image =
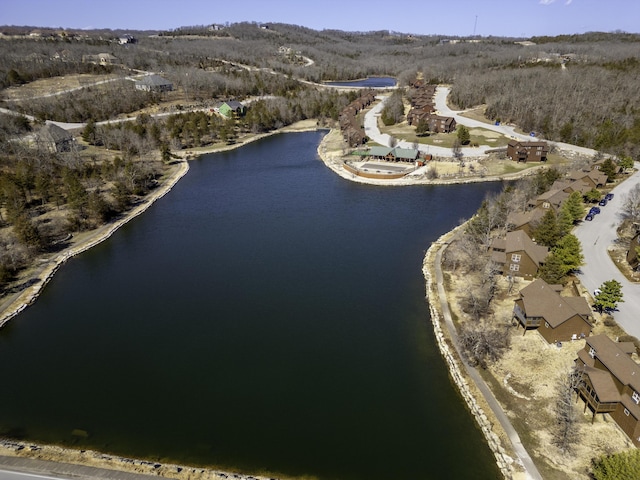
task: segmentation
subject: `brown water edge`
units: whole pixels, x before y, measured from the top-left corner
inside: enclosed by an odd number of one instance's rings
[[[87,233],[78,235],[70,247],[41,263],[28,271],[31,285],[5,299],[0,305],[0,328],[34,302],[57,271],[67,260],[97,245],[107,239],[122,226],[143,213],[156,201],[168,193],[189,170],[188,160],[193,160],[204,154],[235,149],[257,140],[280,133],[314,131],[319,129],[316,120],[305,120],[271,132],[243,137],[236,144],[183,150],[178,152],[173,152],[179,159],[161,181],[160,186],[118,221]],[[0,437],[0,456],[30,458],[72,464],[172,478],[196,480],[213,480],[233,478],[244,480],[275,480],[274,476],[264,472],[259,475],[249,475],[216,469],[215,467],[199,467],[157,462],[118,456],[90,450],[81,450],[54,445],[27,443]],[[295,477],[299,480],[312,480],[316,477]],[[293,477],[278,475],[278,479],[287,480]]]
[[[23,274],[24,279],[29,285],[17,292],[0,300],[0,328],[34,302],[59,268],[69,259],[80,254],[107,239],[122,226],[145,211],[157,200],[166,195],[189,170],[188,160],[193,160],[203,154],[232,150],[266,137],[280,133],[312,131],[318,130],[317,120],[305,120],[267,133],[250,135],[243,137],[236,143],[229,145],[216,145],[207,147],[188,149],[172,153],[180,159],[174,163],[172,170],[166,173],[159,186],[119,220],[86,233],[79,234],[71,241],[71,246],[48,259],[40,260],[38,264]]]
[[[253,475],[221,470],[214,467],[198,467],[131,458],[107,454],[91,450],[80,450],[52,445],[41,445],[0,438],[0,468],[2,464],[2,457],[16,457],[41,460],[52,462],[93,467],[108,470],[114,470],[154,476],[164,478],[172,478],[180,480],[220,480],[231,479],[242,480],[276,480],[271,474],[263,472]],[[314,480],[315,477],[297,477],[296,480]],[[278,476],[278,480],[294,480],[290,477]],[[104,477],[109,476],[106,471]]]

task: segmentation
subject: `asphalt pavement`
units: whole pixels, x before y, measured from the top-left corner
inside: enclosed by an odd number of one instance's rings
[[[581,242],[585,263],[578,276],[583,285],[591,294],[606,281],[614,279],[622,284],[623,302],[619,303],[617,311],[613,312],[614,319],[628,334],[640,338],[640,285],[630,282],[620,271],[611,259],[608,253],[608,248],[617,242],[617,229],[622,221],[621,213],[625,197],[632,188],[640,183],[640,163],[636,162],[635,166],[637,170],[634,174],[613,189],[614,198],[608,202],[606,206],[600,206],[601,213],[594,216],[593,221],[584,221],[574,229],[574,233]]]

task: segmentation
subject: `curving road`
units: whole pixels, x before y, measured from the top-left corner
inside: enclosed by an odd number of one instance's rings
[[[585,288],[593,295],[594,290],[602,285],[604,281],[615,279],[622,284],[623,302],[619,304],[618,309],[613,315],[617,323],[630,335],[640,338],[640,284],[630,282],[619,270],[609,256],[607,251],[608,247],[617,242],[617,228],[621,222],[620,213],[625,196],[632,188],[640,183],[640,163],[636,162],[636,172],[629,178],[612,190],[615,196],[607,205],[601,208],[601,213],[595,216],[592,222],[584,221],[574,229],[574,233],[581,242],[585,263],[578,277]]]
[[[450,87],[438,86],[434,97],[434,101],[437,113],[443,116],[453,117],[457,123],[472,128],[481,128],[493,131],[518,140],[527,141],[533,140],[528,134],[516,133],[516,126],[501,124],[497,125],[468,118],[461,115],[464,111],[456,111],[449,108],[446,101],[450,92]],[[390,135],[381,133],[377,125],[377,120],[388,96],[380,96],[381,101],[365,114],[364,126],[366,135],[377,143],[384,145],[389,145]],[[421,144],[417,147],[421,152],[442,157],[453,157],[453,150],[449,148]],[[564,143],[553,142],[557,148],[588,156],[592,156],[596,154],[595,150]],[[478,147],[462,147],[462,153],[469,157],[482,157],[487,156],[486,149],[495,149],[495,146],[482,145]],[[397,145],[402,148],[414,148],[414,144],[403,140],[398,140]]]

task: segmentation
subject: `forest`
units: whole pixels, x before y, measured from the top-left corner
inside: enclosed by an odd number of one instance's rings
[[[392,75],[403,88],[419,76],[428,83],[452,85],[450,99],[459,109],[484,106],[488,119],[513,123],[548,140],[573,143],[620,156],[637,159],[640,147],[640,98],[637,94],[637,80],[640,76],[640,35],[621,33],[601,33],[528,39],[498,38],[451,38],[410,35],[387,31],[318,31],[295,25],[244,23],[218,26],[191,26],[163,32],[79,31],[0,26],[0,107],[25,116],[0,113],[0,224],[4,227],[0,236],[0,290],[39,254],[62,248],[71,233],[95,227],[119,215],[155,185],[175,151],[217,143],[232,143],[242,134],[267,132],[303,119],[317,119],[319,126],[336,126],[341,110],[358,96],[358,92],[341,93],[318,87],[319,82]],[[46,120],[86,123],[79,136],[88,147],[87,153],[77,148],[60,154],[16,140],[33,136]],[[94,79],[91,85],[54,95],[19,95],[21,89],[44,81],[68,76]],[[156,72],[174,84],[173,92],[158,93],[136,90],[131,80],[145,72]],[[250,103],[245,117],[226,119],[204,113],[217,103],[232,99]],[[103,125],[99,122],[137,114],[137,120]],[[135,36],[137,42],[121,44],[118,39],[124,32]],[[103,63],[86,60],[107,53],[110,60]],[[61,209],[69,213],[64,217],[48,215]],[[97,154],[107,149],[113,154],[107,158]],[[156,118],[148,112],[162,112],[164,116]],[[97,86],[95,79],[109,79]]]

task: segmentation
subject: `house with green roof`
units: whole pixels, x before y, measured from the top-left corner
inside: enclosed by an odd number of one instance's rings
[[[419,150],[413,149],[407,149],[398,147],[390,148],[392,147],[373,146],[369,151],[369,156],[376,159],[395,162],[399,161],[408,162],[415,162],[419,156]]]
[[[218,112],[222,115],[228,118],[237,117],[244,115],[246,111],[246,107],[238,101],[232,100],[222,103],[218,108]]]

